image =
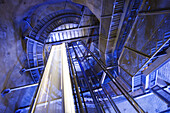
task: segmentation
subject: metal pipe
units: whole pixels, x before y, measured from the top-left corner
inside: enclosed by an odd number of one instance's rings
[[[78,97],[78,101],[80,110],[81,113],[84,113],[83,107],[80,95],[78,86],[77,82],[74,71],[73,66],[73,64],[71,60],[70,52],[68,48],[68,44],[66,44],[66,48],[68,53],[69,61],[70,62],[71,70],[73,77],[75,87],[77,96]]]
[[[108,83],[108,84],[112,90],[116,95],[117,97],[118,95],[118,94],[114,89],[110,83]]]
[[[120,111],[114,102],[109,94],[105,88],[106,87],[102,87],[103,89],[103,91],[110,102],[112,106],[116,113],[122,113]]]
[[[71,78],[72,90],[74,98],[74,102],[76,107],[76,113],[78,113],[78,106],[77,103],[78,105],[76,95],[74,91],[74,82],[72,77],[71,76],[71,70],[70,66],[71,68],[70,63],[68,60],[69,64],[68,62],[69,66],[70,78]],[[67,56],[68,56],[68,55],[67,54]]]
[[[89,84],[88,79],[86,75],[83,67],[77,54],[73,45],[72,44],[73,50],[76,56],[80,67],[83,75],[84,75],[85,81],[87,84],[90,91],[90,93],[93,99],[95,105],[98,112],[98,113],[102,113],[102,111],[100,107],[99,108],[99,104],[93,92],[92,88],[93,87]]]
[[[17,87],[4,89],[1,93],[2,96],[6,96],[5,95],[12,92],[13,91],[19,90],[32,87],[38,86],[38,83],[34,83],[36,84],[31,84]]]
[[[104,99],[104,98],[100,92],[99,88],[97,92],[96,92],[98,96],[98,97],[102,98],[102,100],[106,106],[106,108],[107,108],[109,112],[111,112],[107,104]],[[90,80],[91,84],[97,86],[96,84],[93,84],[92,77]],[[103,106],[104,105],[100,104],[102,107],[103,112],[105,112],[103,108]]]
[[[104,99],[100,92],[99,93],[99,89],[97,89],[98,91],[97,92],[98,98],[99,96],[103,99],[102,100],[105,104],[108,110],[110,111],[108,106],[107,105],[107,104]],[[92,85],[92,86],[95,85],[96,88],[98,86],[95,84],[93,84],[92,78],[91,77],[90,81]],[[78,47],[80,52],[81,52],[82,55],[83,53],[80,48],[78,44],[77,47]],[[103,108],[102,104],[99,103],[102,108],[103,112],[105,112]],[[87,67],[86,63],[84,62],[83,62],[86,67]],[[86,59],[86,57],[84,58]],[[87,61],[88,60],[86,60],[86,61]],[[89,63],[89,65],[90,65],[90,64]],[[92,69],[92,68],[91,67],[91,69]],[[93,72],[93,74],[94,74],[94,73]],[[97,79],[97,81],[98,81],[98,80]],[[94,89],[93,88],[93,90],[94,90]]]
[[[151,56],[141,52],[129,47],[125,46],[123,47],[125,48],[140,55],[145,57],[150,58]]]
[[[138,104],[128,93],[122,86],[112,75],[109,71],[110,70],[107,70],[106,66],[99,60],[98,60],[94,54],[88,49],[82,41],[81,40],[82,46],[83,44],[85,48],[92,56],[100,66],[107,74],[108,76],[115,85],[126,98],[136,110],[136,111],[141,113],[145,113],[145,112]]]
[[[107,97],[112,106],[117,113],[120,113],[120,112],[118,108],[111,98],[108,92],[106,92],[103,90],[106,97]],[[102,85],[102,83],[100,83],[98,76],[96,75],[95,69],[93,70],[92,65],[89,63],[89,61],[87,60],[87,58],[85,58],[89,66],[91,66],[91,68],[90,69],[92,69],[92,72],[94,74],[96,81],[98,81],[102,87],[102,90],[103,88],[105,89],[104,86]],[[83,53],[80,48],[79,45],[77,44],[77,46],[81,52]],[[99,92],[101,96],[101,93]],[[109,98],[108,95],[109,95]],[[106,75],[106,73],[105,74]],[[98,90],[98,91],[100,91]],[[106,94],[106,93],[108,93]],[[102,97],[102,98],[104,98]],[[85,64],[85,63],[84,63]],[[107,104],[106,105],[107,105]],[[108,110],[109,110],[109,109]]]
[[[151,11],[153,10],[149,11],[140,11],[138,15],[142,16],[147,15],[153,15],[166,14],[170,13],[170,9],[159,9],[161,10],[157,10],[153,11],[155,10]]]
[[[120,113],[119,109],[118,108],[111,98],[109,99],[109,97],[107,95],[109,95],[108,91],[107,94],[105,92],[104,93],[107,98],[116,112],[116,113]],[[96,80],[100,83],[101,86],[102,86],[102,90],[105,87],[99,82],[99,79],[95,72],[94,72],[94,70],[92,70],[93,73],[97,79]],[[88,62],[89,65],[91,64]],[[91,68],[92,69],[92,68]],[[110,100],[111,99],[111,100]],[[116,110],[115,109],[116,109]],[[119,112],[118,112],[119,111]]]
[[[112,99],[111,102],[109,98],[105,93],[104,91],[105,96],[108,98],[108,99],[114,109],[117,109],[115,110],[117,113],[121,113],[116,111],[119,111],[118,107],[116,105],[113,101]],[[99,79],[97,75],[95,74],[94,70],[92,71],[95,76],[97,79],[96,79],[100,84],[102,87],[103,90],[104,86],[100,83],[98,79]],[[110,94],[108,93],[107,93],[108,95]],[[89,65],[90,65],[90,64],[89,63]],[[91,69],[92,69],[92,68],[91,67]],[[113,103],[115,104],[112,104]]]
[[[88,113],[87,107],[84,99],[83,93],[81,88],[79,79],[78,78],[76,68],[74,63],[72,63],[75,70],[76,78],[78,83],[79,89],[80,87],[80,92],[82,96],[83,101],[86,112],[87,113]],[[72,62],[73,62],[72,56],[71,58]],[[71,55],[70,54],[70,56],[71,56]]]
[[[98,95],[98,98],[100,96],[102,98],[102,101],[104,102],[108,110],[109,110],[108,106],[107,105],[102,95],[100,93],[98,88],[97,95]],[[82,54],[83,55],[83,53],[80,48],[79,45],[77,45],[78,49],[77,50],[78,52],[79,52],[79,54]],[[92,78],[89,78],[92,85],[92,86],[94,85],[93,83]],[[99,103],[101,107],[103,112],[105,112],[101,103]],[[83,62],[85,66],[87,67],[86,63],[85,62]],[[95,84],[95,87],[97,87],[97,85]],[[94,88],[93,90],[95,90]],[[78,50],[80,50],[78,51]],[[85,58],[86,59],[86,57]],[[80,52],[79,51],[80,51]],[[81,52],[81,53],[80,53]]]

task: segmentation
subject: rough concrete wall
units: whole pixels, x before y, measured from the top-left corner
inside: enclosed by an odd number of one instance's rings
[[[46,16],[53,13],[57,12],[57,11],[66,9],[69,10],[81,11],[81,7],[76,5],[71,2],[57,2],[59,3],[47,4],[43,4],[39,6],[37,6],[36,10],[30,15],[28,15],[30,19],[30,22],[32,26],[35,26],[37,23],[38,22]]]
[[[34,20],[32,25],[36,24],[37,20],[40,19],[47,14],[52,13],[50,12],[56,11],[56,9],[60,7],[60,9],[62,8],[59,3],[58,5],[56,2],[55,0],[46,0],[48,1],[40,0],[8,0],[4,0],[0,1],[0,15],[1,13],[0,20],[0,63],[1,61],[0,68],[0,91],[2,91],[7,88],[9,88],[30,84],[34,83],[33,82],[28,71],[28,73],[23,73],[22,76],[19,72],[23,67],[27,66],[26,53],[25,41],[22,39],[24,29],[28,30],[28,24],[23,21],[23,18],[29,16],[30,14],[34,14],[34,16],[32,16],[33,21]],[[30,105],[35,89],[36,88],[30,88],[28,89],[12,92],[9,94],[5,95],[5,97],[0,96],[0,111],[1,113],[5,113],[14,112],[17,108],[25,106]],[[52,5],[52,7],[49,7],[49,5],[43,6],[44,2],[55,2],[56,4]],[[43,7],[42,7],[35,11],[33,9],[34,6],[38,7],[39,5],[37,4],[42,4]],[[58,7],[55,6],[57,5]]]
[[[107,55],[107,49],[106,51],[107,46],[109,47],[107,48],[112,48],[113,44],[112,46],[108,45],[107,45],[107,43],[112,42],[114,41],[112,40],[108,40],[108,35],[110,26],[111,18],[112,17],[108,18],[101,18],[101,16],[112,15],[113,8],[113,4],[114,0],[72,0],[73,2],[81,4],[87,6],[98,19],[100,22],[99,41],[99,45],[98,47],[100,51],[101,55],[101,59],[105,64],[105,60],[107,59],[106,53]]]
[[[25,11],[27,11],[31,5],[35,5],[39,2],[27,1],[20,1],[14,0],[16,1],[4,1],[4,2],[0,4],[0,15],[1,13],[0,22],[0,33],[2,34],[0,40],[0,53],[1,51],[0,58],[0,63],[1,61],[0,68],[0,78],[1,76],[0,83],[0,91],[1,91],[6,88],[8,88],[20,86],[32,83],[32,79],[30,77],[28,73],[23,73],[22,76],[19,72],[22,68],[23,67],[27,64],[25,52],[25,47],[23,43],[22,37],[22,33],[20,30],[20,22]],[[33,94],[34,89],[30,89],[28,90],[16,91],[9,94],[4,97],[0,96],[0,111],[1,113],[5,112],[7,113],[12,112],[16,111],[14,110],[19,107],[28,105],[30,101]]]
[[[71,0],[76,3],[81,4],[88,7],[99,20],[100,21],[101,12],[102,8],[102,0]]]
[[[68,9],[76,10],[79,11],[81,10],[81,6],[74,3],[70,3],[72,2],[68,0],[55,0],[17,0],[13,1],[9,0],[4,0],[0,1],[0,15],[1,13],[0,20],[0,53],[1,51],[0,58],[0,63],[1,61],[0,68],[0,91],[1,91],[7,88],[15,87],[29,84],[33,83],[33,82],[30,76],[30,73],[23,73],[22,76],[19,72],[23,67],[27,67],[26,52],[26,43],[24,39],[23,41],[23,36],[27,36],[31,30],[31,28],[28,23],[33,27],[37,24],[37,22],[46,16],[59,10]],[[33,96],[35,89],[36,88],[31,88],[20,91],[16,91],[6,95],[5,97],[0,97],[0,112],[4,112],[8,113],[10,112],[14,112],[17,108],[25,106],[30,105],[31,101],[31,99]],[[26,21],[23,20],[25,19]]]
[[[15,4],[12,0],[9,4],[5,3],[4,4],[0,4],[0,15],[1,13],[0,22],[0,33],[2,34],[0,38],[0,62],[0,91],[1,91],[6,88],[14,87],[31,83],[32,80],[31,80],[30,76],[26,73],[22,75],[19,72],[21,68],[25,65],[26,65],[26,58],[24,49],[22,45],[20,28],[18,20],[17,22],[15,16],[17,15],[15,11],[18,10],[18,5],[15,1]],[[23,91],[15,91],[17,92],[12,92],[12,93],[3,97],[0,96],[0,111],[1,113],[6,112],[6,113],[13,112],[16,106],[17,107],[18,106],[18,102],[22,101],[22,97],[24,93]]]

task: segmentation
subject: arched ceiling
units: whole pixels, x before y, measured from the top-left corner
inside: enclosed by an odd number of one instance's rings
[[[7,0],[2,3],[0,1],[0,10],[1,14],[0,23],[5,32],[3,32],[3,37],[4,41],[0,42],[5,46],[2,46],[1,50],[3,58],[2,57],[1,62],[4,62],[3,67],[1,64],[1,72],[0,72],[2,76],[0,88],[1,91],[6,88],[25,85],[34,83],[34,82],[38,81],[43,68],[38,69],[34,71],[31,71],[32,78],[30,78],[30,72],[23,73],[19,73],[22,68],[29,68],[35,66],[41,66],[44,64],[43,57],[43,48],[42,44],[38,44],[37,42],[29,40],[30,41],[24,40],[24,35],[33,39],[37,39],[33,35],[36,35],[32,31],[36,31],[37,27],[38,29],[36,33],[40,30],[39,35],[44,35],[44,31],[49,31],[45,33],[45,37],[48,37],[49,33],[60,25],[70,23],[79,24],[82,14],[82,10],[83,6],[72,2],[69,0],[45,0],[47,1],[41,0],[31,0],[19,1],[21,0],[9,1]],[[2,112],[9,112],[13,111],[14,113],[17,108],[25,106],[30,105],[31,99],[33,95],[34,87],[30,89],[16,92],[15,94],[11,93],[7,98],[0,98],[4,103],[0,103],[0,107],[2,110]],[[93,25],[97,25],[98,23],[97,19],[93,17],[95,17],[88,8],[85,8],[84,21],[80,27],[89,24]],[[41,31],[37,26],[42,27],[41,24],[44,18],[45,22],[44,23],[45,27]],[[57,17],[53,22],[48,23],[52,18]],[[73,10],[68,13],[63,10]],[[91,23],[92,21],[94,19],[97,24]],[[37,41],[43,42],[39,37]],[[25,43],[27,43],[28,47],[25,47]],[[27,59],[30,62],[27,65]],[[26,51],[27,55],[25,56]],[[34,78],[34,81],[31,80]]]
[[[56,29],[60,26],[68,24],[76,24],[77,26],[73,28],[75,28],[80,29],[78,28],[88,27],[93,26],[98,24],[98,20],[92,14],[88,9],[89,8],[85,8],[82,6],[80,10],[80,8],[76,10],[74,8],[72,9],[73,10],[64,8],[64,9],[56,11],[55,12],[45,16],[43,15],[44,18],[43,18],[37,22],[37,23],[31,30],[28,37],[26,37],[27,39],[27,58],[29,63],[28,64],[28,68],[38,67],[44,65],[44,60],[46,59],[43,53],[44,45],[46,41],[49,37],[49,35],[52,31]],[[30,71],[34,82],[38,82],[39,79],[42,72],[43,67],[35,70]],[[79,31],[78,36],[74,35],[74,37],[78,38],[79,37],[89,36],[93,33],[97,33],[98,35],[98,28],[96,32],[95,27],[93,28],[95,29],[88,29],[88,33],[84,28],[83,31],[84,35],[81,34],[81,28]],[[65,2],[65,6],[67,6],[67,2]],[[69,31],[67,34],[70,33]],[[80,4],[79,7],[81,6]]]

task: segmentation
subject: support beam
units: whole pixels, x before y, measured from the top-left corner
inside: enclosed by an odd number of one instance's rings
[[[81,96],[83,100],[84,106],[85,108],[85,112],[88,113],[87,107],[85,102],[84,96],[82,92],[81,84],[83,85],[85,83],[82,82],[82,79],[79,78],[79,76],[77,76],[79,74],[77,73],[76,67],[74,63],[72,63],[75,70],[76,78],[77,79],[77,82],[79,87],[79,86],[80,92],[81,93]],[[74,59],[72,58],[71,53],[70,56],[71,56],[71,60],[72,62],[75,62],[73,61]],[[82,86],[83,88],[84,86]],[[68,46],[67,49],[68,49]],[[75,58],[76,59],[76,58]],[[80,80],[81,80],[81,81]],[[81,82],[81,83],[80,82]]]
[[[92,73],[93,73],[95,80],[95,81],[99,82],[100,83],[100,84],[99,86],[103,87],[101,89],[97,89],[97,90],[98,91],[94,90],[95,93],[95,91],[99,93],[101,96],[104,102],[106,104],[106,108],[107,107],[109,111],[109,108],[108,108],[106,103],[105,102],[105,100],[109,100],[109,101],[116,112],[116,113],[120,113],[119,109],[118,108],[111,98],[111,97],[108,92],[104,92],[107,90],[103,90],[104,93],[107,98],[104,99],[100,92],[102,89],[105,89],[104,85],[101,85],[104,83],[101,83],[100,82],[99,79],[99,78],[96,73],[95,69],[93,69],[93,66],[92,66],[87,58],[85,58],[87,62],[85,64],[85,62],[84,63],[85,66],[89,65],[91,68],[90,68]],[[83,52],[80,48],[78,44],[77,45],[77,46],[79,49],[82,54]],[[103,75],[106,76],[106,74],[107,73],[103,72]],[[86,64],[87,63],[87,65]]]
[[[134,76],[131,74],[125,69],[120,65],[118,66],[122,69],[128,74],[132,77]]]
[[[74,84],[73,86],[74,82],[73,84],[73,79],[71,79],[72,89],[74,100],[75,107],[76,109],[76,113],[77,113],[78,109],[78,105],[76,95],[74,91]],[[70,66],[69,65],[69,67],[70,67]],[[71,76],[71,73],[70,74]]]
[[[117,13],[116,13],[108,15],[102,15],[101,18],[110,18],[117,15],[121,15],[123,12],[119,12]]]
[[[33,28],[29,22],[25,19],[23,19],[30,27],[32,30]]]
[[[110,94],[105,90],[102,89],[106,89],[105,88],[103,84],[102,82],[99,86],[103,87],[102,88],[97,90],[98,91],[94,90],[95,93],[95,91],[99,93],[101,96],[106,106],[106,109],[107,107],[109,111],[109,109],[106,102],[105,101],[105,100],[109,100],[109,101],[116,113],[120,113],[119,109],[118,108],[114,102],[111,98]],[[85,58],[87,62],[83,64],[86,66],[87,66],[86,63],[91,67],[92,68],[90,68],[92,73],[93,73],[95,81],[99,82],[100,84],[99,78],[96,73],[95,69],[93,69],[93,66],[92,66],[87,58]],[[103,90],[104,93],[107,98],[103,98],[103,96],[102,96],[100,91]],[[79,46],[77,43],[77,45],[78,47],[82,54],[82,51]],[[104,75],[106,76],[106,74],[104,71],[103,74]]]
[[[83,42],[81,42],[83,46],[84,44],[85,49],[89,52],[99,65],[107,74],[108,76],[115,85],[119,90],[126,98],[129,102],[134,108],[137,112],[144,113],[146,112],[138,105],[138,104],[128,93],[118,81],[114,78],[110,72],[102,62],[103,61],[98,60],[98,58],[96,58],[96,56],[87,48]]]
[[[120,64],[120,59],[121,59],[125,49],[124,46],[126,46],[128,41],[129,40],[134,29],[138,20],[139,16],[137,13],[137,16],[136,16],[132,26],[128,35],[123,46],[123,50],[121,52],[118,60],[118,64]],[[141,11],[145,4],[146,0],[142,0],[142,3],[139,9],[139,11]]]
[[[13,92],[11,91],[15,91],[28,88],[33,87],[39,86],[38,85],[38,83],[34,83],[36,84],[31,84],[17,87],[5,89],[1,92],[1,95],[4,96],[7,94]]]
[[[40,42],[37,40],[27,37],[24,38],[27,39],[37,43],[43,46],[44,44],[41,42]]]
[[[140,11],[138,15],[140,16],[149,15],[156,15],[165,14],[169,14],[170,13],[170,9],[161,9],[159,10],[144,11]]]
[[[22,72],[24,72],[34,70],[41,68],[44,68],[44,64],[43,66],[40,66],[27,69],[29,68],[26,69],[24,68],[23,67]]]
[[[99,108],[99,104],[97,100],[95,95],[94,94],[92,89],[93,89],[88,80],[88,78],[86,74],[85,73],[84,69],[78,56],[76,51],[75,50],[74,46],[72,44],[73,50],[74,52],[78,61],[80,67],[83,75],[84,75],[85,81],[90,91],[90,93],[93,99],[95,105],[98,112],[98,113],[102,113],[102,111],[100,107]]]
[[[53,33],[62,33],[72,31],[78,30],[82,30],[89,29],[98,28],[100,26],[82,26],[84,27],[79,27],[78,29],[78,27],[67,29],[59,30],[50,32]]]
[[[125,46],[123,47],[133,52],[138,54],[147,58],[148,58],[152,57],[146,54],[141,52],[129,47]]]
[[[122,113],[120,111],[113,100],[111,96],[110,96],[108,91],[103,87],[103,91],[105,95],[106,95],[112,106],[116,113]]]
[[[83,6],[81,10],[81,14],[82,12],[81,16],[80,23],[79,21],[78,28],[79,28],[83,19],[85,12],[85,6]]]
[[[69,60],[71,68],[71,72],[73,77],[75,87],[78,100],[79,108],[81,113],[84,113],[83,107],[80,94],[79,90],[78,85],[74,71],[73,64],[71,60],[71,57],[70,52],[68,46],[68,44],[66,44],[66,48],[68,53]]]
[[[68,39],[58,41],[45,43],[48,44],[57,45],[58,44],[72,42],[77,41],[90,38],[95,36],[99,36],[97,35],[90,35],[92,36],[87,36],[79,37]]]

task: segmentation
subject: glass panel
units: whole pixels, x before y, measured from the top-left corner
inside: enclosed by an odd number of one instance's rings
[[[75,112],[74,106],[72,89],[71,84],[69,72],[69,70],[67,58],[65,44],[63,43],[64,44],[53,46],[52,47],[51,52],[44,72],[43,77],[40,84],[37,95],[37,98],[35,98],[35,102],[32,109],[33,111],[35,107],[35,113],[52,113],[54,112],[59,113],[63,113],[63,109],[65,113],[66,112],[69,112],[68,111],[72,113]]]
[[[62,103],[62,98],[61,81],[61,72],[62,68],[61,67],[62,63],[61,56],[61,45],[53,47],[52,48],[51,53],[48,61],[46,67],[43,78],[41,83],[40,88],[39,96],[37,104],[36,103],[35,113],[48,112],[62,112],[62,105],[59,104]],[[57,110],[54,106],[53,108],[54,105],[59,105],[57,106]],[[58,111],[55,111],[56,110]]]

